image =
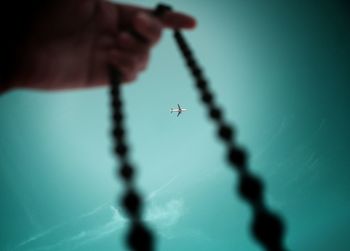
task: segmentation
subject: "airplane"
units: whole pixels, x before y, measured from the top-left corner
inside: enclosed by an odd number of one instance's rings
[[[177,114],[178,112],[177,117],[181,114],[181,112],[187,111],[189,109],[181,108],[179,104],[177,104],[178,106],[178,108],[171,108],[170,110],[171,114],[173,112],[177,112]]]

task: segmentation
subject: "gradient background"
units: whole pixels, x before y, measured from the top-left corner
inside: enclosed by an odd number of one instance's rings
[[[200,24],[195,31],[186,33],[210,79],[220,105],[225,108],[227,117],[238,129],[238,141],[249,150],[252,169],[266,181],[266,198],[270,207],[283,215],[287,225],[286,243],[290,250],[350,251],[349,229],[350,219],[350,206],[349,107],[350,59],[349,5],[344,1],[319,1],[167,0],[170,5],[193,14]],[[53,93],[27,91],[15,91],[0,97],[0,188],[1,197],[0,216],[0,250],[36,251],[43,250],[103,250],[124,250],[123,238],[127,223],[115,200],[122,190],[114,174],[115,162],[111,153],[109,96],[106,88],[90,90]],[[257,251],[262,249],[251,239],[249,231],[251,211],[235,193],[236,177],[224,160],[224,150],[214,136],[214,127],[208,120],[170,34],[166,32],[159,46],[155,49],[149,68],[135,84],[124,88],[130,141],[133,147],[132,159],[139,169],[138,184],[146,198],[147,204],[145,218],[158,234],[158,250],[168,251],[219,250]],[[177,118],[167,110],[178,103],[190,110]],[[130,1],[153,7],[157,1]]]

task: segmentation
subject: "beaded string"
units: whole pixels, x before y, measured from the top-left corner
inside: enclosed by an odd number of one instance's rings
[[[129,148],[126,142],[126,131],[124,123],[123,102],[122,102],[120,86],[121,80],[121,74],[111,66],[109,69],[111,84],[111,100],[113,124],[112,134],[114,142],[114,152],[117,156],[120,162],[119,175],[124,184],[125,190],[122,196],[121,203],[130,220],[130,224],[128,233],[126,239],[127,244],[131,250],[140,251],[153,251],[153,234],[142,221],[142,205],[143,203],[140,194],[135,187],[135,167],[130,163],[129,156]]]
[[[111,66],[108,67],[111,90],[112,125],[112,135],[114,143],[114,152],[119,160],[120,166],[118,175],[124,184],[125,190],[121,200],[121,204],[128,215],[130,222],[130,227],[126,238],[126,242],[130,250],[139,251],[150,251],[154,250],[154,237],[152,232],[145,224],[142,220],[142,209],[143,203],[142,198],[135,185],[135,167],[130,163],[129,156],[129,147],[126,141],[126,131],[124,123],[124,115],[121,88],[121,83],[122,75],[118,70]],[[160,17],[164,12],[168,10],[168,7],[159,5],[152,14],[157,17]],[[143,37],[133,31],[129,32],[142,41]]]
[[[246,200],[253,210],[253,216],[252,231],[254,236],[266,250],[273,251],[285,251],[283,244],[283,240],[284,228],[282,219],[268,209],[264,201],[263,192],[263,181],[251,173],[248,169],[247,154],[243,149],[239,147],[235,141],[235,136],[233,127],[225,120],[223,112],[217,105],[213,94],[209,88],[209,84],[205,77],[190,48],[183,35],[179,30],[175,30],[173,35],[180,51],[195,82],[200,97],[207,110],[208,115],[215,124],[217,128],[217,134],[226,147],[228,160],[231,166],[238,174],[239,184],[238,191],[241,197]]]
[[[225,121],[222,110],[215,104],[214,96],[209,88],[209,84],[205,77],[184,37],[180,31],[174,30],[174,36],[175,40],[196,83],[197,88],[203,103],[207,109],[209,117],[213,120],[217,128],[218,135],[227,148],[228,161],[234,170],[238,173],[239,181],[239,186],[238,190],[241,197],[247,201],[253,210],[253,215],[252,232],[255,237],[266,250],[273,251],[285,251],[283,244],[284,227],[281,218],[274,214],[266,207],[263,196],[263,182],[257,177],[250,173],[247,164],[247,153],[241,148],[236,145],[233,128]],[[113,129],[112,133],[115,144],[114,151],[118,158],[120,163],[119,175],[125,186],[125,191],[122,197],[122,205],[129,217],[130,221],[130,228],[126,239],[130,250],[141,251],[150,251],[154,250],[153,236],[152,232],[143,222],[141,218],[143,201],[134,184],[134,175],[135,169],[131,164],[129,160],[129,148],[126,142],[126,132],[124,124],[123,106],[120,89],[121,79],[121,74],[114,67],[109,67],[109,71],[111,86],[111,94],[113,117]],[[154,14],[158,16],[167,11],[172,9],[168,6],[159,4]]]

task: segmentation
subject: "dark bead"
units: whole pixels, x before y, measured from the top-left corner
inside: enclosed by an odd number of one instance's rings
[[[262,183],[256,177],[249,175],[242,175],[239,186],[240,195],[245,199],[249,201],[254,204],[259,203],[260,203],[262,199],[263,187]]]
[[[115,84],[112,84],[110,92],[111,93],[112,99],[118,99],[120,95],[120,91],[119,84],[113,83]]]
[[[172,7],[167,5],[162,4],[158,4],[154,12],[153,13],[154,16],[159,17],[163,16],[166,13],[172,10]]]
[[[175,30],[173,34],[176,39],[178,40],[180,36],[180,32],[177,30]]]
[[[178,44],[181,50],[183,50],[187,48],[185,44],[184,39],[180,36],[182,35],[178,34],[177,39]]]
[[[207,84],[207,82],[203,79],[198,79],[196,83],[198,88],[202,89],[206,88]]]
[[[233,136],[232,129],[227,125],[221,125],[218,132],[220,138],[223,140],[228,142],[232,140],[232,134]]]
[[[115,148],[116,153],[119,155],[126,155],[128,150],[127,146],[123,143],[121,143],[119,142]]]
[[[213,96],[212,94],[208,92],[204,92],[202,95],[202,101],[207,104],[211,104],[213,100]]]
[[[220,120],[222,116],[222,114],[220,110],[221,109],[219,109],[215,107],[211,107],[210,110],[210,117],[216,120]]]
[[[123,128],[119,127],[117,127],[113,129],[112,133],[115,138],[119,141],[123,138],[125,133]]]
[[[191,70],[192,72],[192,70],[195,66],[196,65],[195,61],[191,58],[190,59],[186,61],[186,62],[188,66]]]
[[[228,158],[231,163],[241,170],[245,168],[246,168],[246,154],[243,150],[235,148],[236,147],[231,147],[229,150]]]
[[[115,122],[119,123],[123,120],[123,116],[121,112],[115,112],[113,115],[113,120],[114,118]]]
[[[282,245],[284,228],[282,222],[279,217],[267,211],[263,210],[263,211],[257,213],[255,216],[252,227],[252,230],[256,239],[265,246],[266,250],[281,251],[285,250]]]
[[[128,190],[126,194],[124,196],[122,201],[123,203],[123,205],[127,212],[132,218],[137,219],[139,218],[141,209],[141,200],[138,194],[133,190]]]
[[[122,103],[120,99],[114,99],[112,102],[112,106],[118,109],[118,107],[120,111],[122,107]]]
[[[194,76],[199,77],[201,76],[202,72],[200,68],[198,68],[195,64],[194,67],[191,69]]]
[[[192,57],[192,52],[190,50],[189,51],[187,47],[182,47],[182,50],[185,57],[188,58],[188,65],[190,65],[194,63]]]
[[[182,39],[177,35],[175,35],[175,38],[178,46],[181,51],[183,50],[184,43]]]
[[[131,181],[133,179],[134,175],[134,169],[128,164],[124,164],[121,168],[119,172],[119,174],[123,179],[127,181]]]
[[[140,223],[134,223],[131,228],[131,230],[129,234],[128,235],[127,241],[130,248],[130,250],[137,251],[150,251],[154,250],[153,237],[150,232],[145,226]]]

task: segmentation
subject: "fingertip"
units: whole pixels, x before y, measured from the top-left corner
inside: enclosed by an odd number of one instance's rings
[[[161,19],[164,25],[169,28],[178,29],[192,29],[196,27],[197,23],[195,18],[189,15],[183,13],[177,12],[169,12],[165,14]]]
[[[188,27],[189,29],[193,29],[197,27],[197,20],[195,18],[191,17],[189,17]]]

